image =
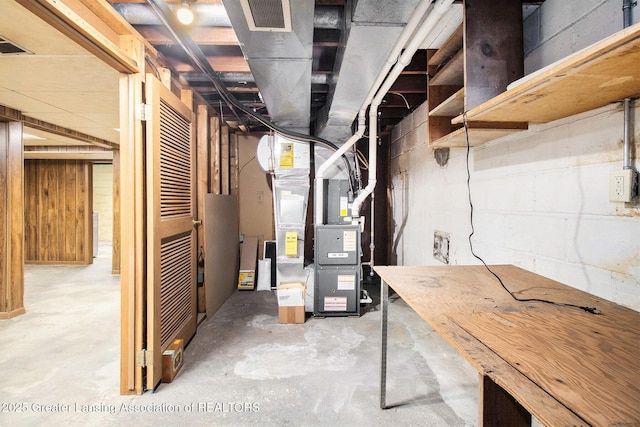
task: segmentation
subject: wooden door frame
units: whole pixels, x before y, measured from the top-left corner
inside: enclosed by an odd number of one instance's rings
[[[142,104],[143,74],[133,74],[120,76],[120,120],[121,124],[120,165],[120,182],[129,183],[120,187],[121,205],[121,261],[120,265],[121,283],[121,353],[120,390],[121,394],[142,394],[144,390],[143,377],[143,360],[138,360],[145,345],[143,340],[144,320],[144,284],[146,280],[146,264],[144,255],[146,250],[145,231],[144,168],[144,146],[142,124],[136,117],[135,113],[137,106]]]

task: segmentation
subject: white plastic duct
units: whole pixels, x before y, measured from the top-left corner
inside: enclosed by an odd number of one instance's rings
[[[364,101],[358,114],[358,126],[355,134],[353,135],[319,167],[316,173],[315,196],[315,223],[320,225],[323,221],[324,199],[323,192],[324,189],[323,182],[326,171],[363,136],[366,128],[366,110],[390,69],[398,60],[400,53],[405,46],[417,27],[424,18],[427,11],[433,0],[427,0],[420,2],[402,32],[378,76],[371,88]]]
[[[314,190],[315,196],[315,224],[323,224],[324,198],[323,191],[324,193],[324,175],[329,167],[337,161],[343,154],[361,138],[366,127],[365,122],[367,117],[363,114],[358,117],[358,127],[356,133],[337,150],[318,168],[316,175]]]
[[[365,199],[373,192],[377,181],[377,118],[378,108],[383,98],[391,87],[400,74],[411,61],[413,55],[449,8],[454,0],[436,0],[433,8],[400,57],[384,82],[378,90],[376,95],[372,100],[369,112],[369,177],[367,186],[361,191],[352,204],[352,214],[354,218],[358,218],[360,208]]]

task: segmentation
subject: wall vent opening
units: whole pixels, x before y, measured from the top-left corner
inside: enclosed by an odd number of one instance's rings
[[[289,0],[240,0],[250,31],[291,32],[291,16]]]
[[[29,54],[33,53],[25,49],[10,41],[2,36],[0,36],[0,55],[8,55]]]

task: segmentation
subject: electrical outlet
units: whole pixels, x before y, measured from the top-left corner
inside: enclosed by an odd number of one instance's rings
[[[610,201],[631,202],[636,196],[637,190],[636,179],[636,173],[631,169],[625,169],[621,170],[613,171],[610,174]]]
[[[449,264],[449,250],[450,234],[436,230],[434,232],[434,236],[433,255],[435,259],[437,259],[446,264]]]

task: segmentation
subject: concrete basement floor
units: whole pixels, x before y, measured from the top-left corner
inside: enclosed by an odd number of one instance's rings
[[[278,324],[276,299],[273,292],[236,292],[213,318],[203,322],[185,352],[185,364],[175,380],[141,396],[120,396],[119,391],[119,339],[120,299],[119,276],[110,275],[111,249],[109,242],[101,242],[98,256],[91,266],[25,265],[25,315],[0,322],[0,426],[55,424],[91,426],[117,425],[161,425],[364,426],[472,426],[477,424],[478,384],[476,370],[401,300],[392,297],[389,314],[389,338],[387,402],[393,409],[379,409],[380,332],[379,289],[369,289],[375,299],[360,318],[308,318],[304,325]],[[134,412],[148,408],[153,412]]]

